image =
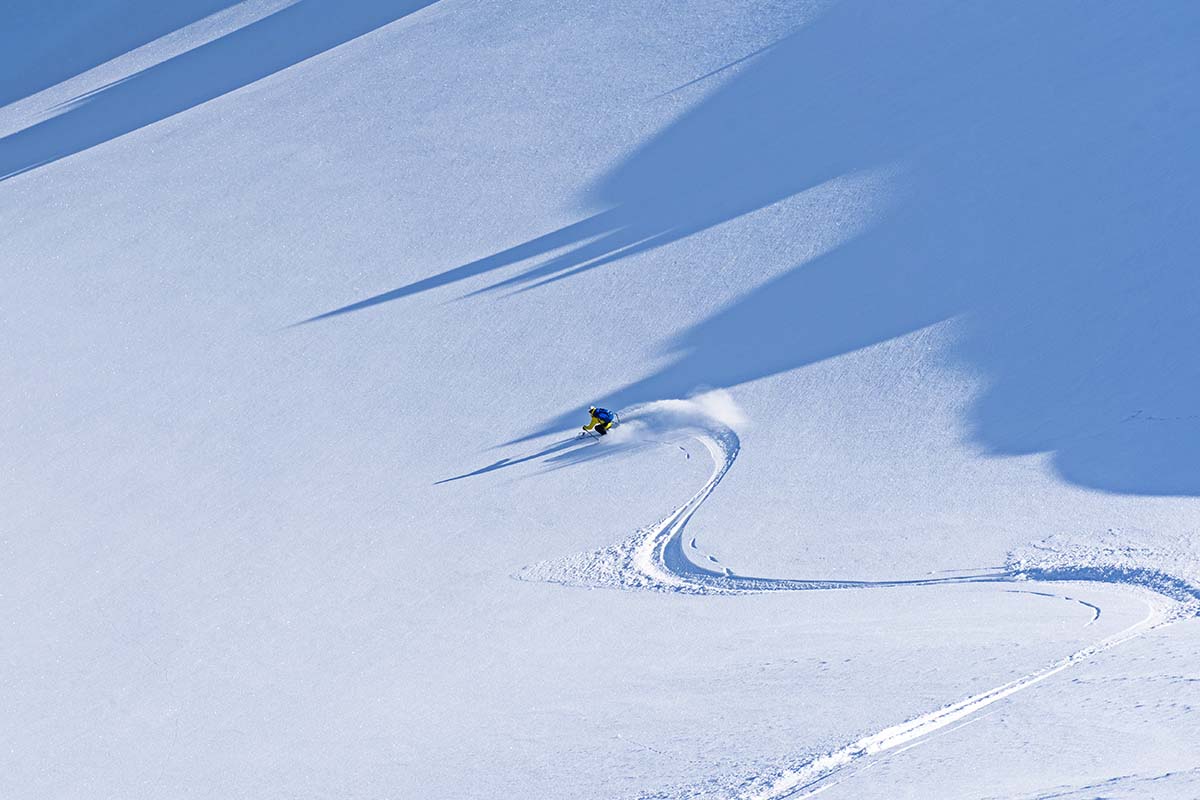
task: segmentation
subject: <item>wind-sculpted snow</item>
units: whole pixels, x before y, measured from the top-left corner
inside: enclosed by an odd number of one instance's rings
[[[1185,618],[1200,615],[1200,585],[1195,564],[1180,560],[1168,552],[1139,546],[1126,537],[1111,532],[1109,546],[1095,547],[1060,539],[1039,542],[1011,555],[1002,571],[965,572],[932,579],[865,581],[763,578],[737,575],[727,568],[718,572],[691,561],[684,547],[684,531],[690,520],[732,467],[740,450],[740,439],[732,426],[734,405],[720,392],[691,400],[654,403],[631,409],[619,438],[644,438],[648,430],[661,437],[671,427],[702,442],[713,457],[714,469],[706,484],[659,523],[641,529],[627,540],[604,549],[532,565],[516,577],[574,586],[648,590],[693,594],[724,595],[781,591],[842,590],[989,582],[1006,583],[1084,581],[1127,585],[1147,590],[1147,615],[1135,624],[1022,677],[871,734],[831,752],[753,778],[734,790],[739,800],[769,800],[810,797],[851,776],[863,759],[907,746],[910,742],[963,720],[981,710],[1148,631]],[[1076,600],[1095,612],[1094,620],[1102,613],[1098,606]],[[687,549],[696,550],[694,537]]]

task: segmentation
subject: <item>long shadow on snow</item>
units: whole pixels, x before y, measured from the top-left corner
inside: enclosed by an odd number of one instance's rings
[[[514,458],[503,458],[491,464],[463,474],[436,481],[433,485],[438,485],[478,476],[539,459],[544,459],[545,468],[542,472],[548,472],[585,462],[611,458],[629,453],[634,450],[667,443],[655,441],[636,440],[630,441],[607,441],[603,443],[592,437],[573,436],[568,439],[555,442],[531,454]]]
[[[541,458],[551,456],[556,453],[562,454],[564,450],[573,450],[596,443],[592,440],[586,440],[577,436],[569,439],[556,442],[536,452],[525,456],[514,458],[503,458],[491,464],[466,473],[437,481],[433,485],[439,485],[481,475]]]
[[[1200,249],[1194,225],[1200,196],[1200,96],[1193,83],[1200,70],[1200,7],[1182,3],[1146,10],[1120,4],[962,4],[943,0],[899,5],[847,0],[764,53],[613,171],[588,197],[604,212],[507,250],[321,316],[346,313],[562,251],[489,287],[530,287],[609,266],[624,257],[672,242],[847,174],[899,165],[898,201],[870,228],[836,250],[770,280],[669,342],[670,366],[612,392],[593,392],[614,407],[688,394],[697,386],[730,387],[831,358],[961,315],[967,328],[948,360],[986,379],[968,419],[974,441],[990,454],[1052,453],[1058,472],[1077,484],[1115,492],[1188,495],[1200,493],[1199,361],[1193,352],[1200,337]],[[565,412],[527,438],[562,428],[573,418]]]
[[[0,180],[58,160],[126,134],[250,84],[370,32],[431,4],[435,0],[302,0],[252,24],[144,70],[83,98],[65,112],[0,140]]]
[[[1114,492],[1193,495],[1200,493],[1200,420],[1196,407],[1200,375],[1193,348],[1200,337],[1200,255],[1193,219],[1200,206],[1200,97],[1191,84],[1200,64],[1193,42],[1200,31],[1200,13],[1188,6],[1156,16],[1117,6],[1079,8],[1028,6],[1016,10],[950,5],[919,14],[847,4],[764,55],[740,77],[630,160],[604,185],[603,197],[638,198],[644,183],[666,183],[684,199],[659,212],[632,199],[616,206],[671,237],[834,176],[896,161],[905,165],[904,191],[895,209],[850,243],[764,284],[670,342],[673,364],[604,398],[614,407],[687,393],[697,386],[730,387],[862,348],[962,314],[968,330],[950,357],[987,381],[970,414],[972,437],[991,454],[1052,453],[1059,473],[1076,483]]]
[[[0,32],[0,107],[50,87],[224,9],[237,4],[238,0],[111,0],[101,3],[78,0],[11,0],[5,7],[5,23]]]

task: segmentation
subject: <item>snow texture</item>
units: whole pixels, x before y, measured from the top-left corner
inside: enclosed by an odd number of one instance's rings
[[[1200,93],[1200,10],[1187,3],[961,3],[948,0],[699,0],[689,3],[444,0],[13,0],[0,27],[0,654],[0,797],[9,798],[850,798],[1196,798],[1200,623],[1200,314]],[[591,403],[621,411],[621,423],[603,438],[579,436]]]

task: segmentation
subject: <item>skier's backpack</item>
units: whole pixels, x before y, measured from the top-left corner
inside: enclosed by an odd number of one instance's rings
[[[604,408],[597,408],[594,415],[598,419],[606,423],[610,423],[613,421],[614,417],[613,413]]]

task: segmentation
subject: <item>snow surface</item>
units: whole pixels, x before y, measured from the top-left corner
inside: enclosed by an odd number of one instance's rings
[[[689,3],[366,0],[16,0],[0,35],[0,338],[0,598],[0,798],[515,798],[1194,798],[1200,794],[1200,459],[1199,315],[1200,11],[1187,4],[699,0]],[[591,402],[622,410],[622,424],[602,440],[575,437]]]

